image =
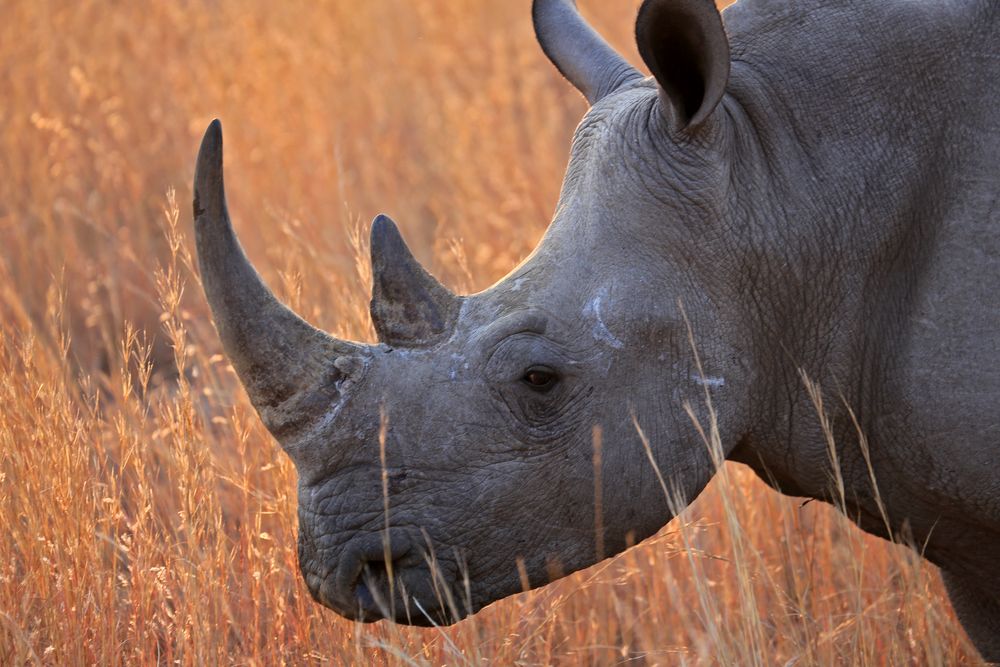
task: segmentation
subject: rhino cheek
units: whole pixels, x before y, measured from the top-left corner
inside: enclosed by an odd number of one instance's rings
[[[469,506],[461,520],[467,531],[462,542],[468,553],[472,583],[481,578],[478,586],[484,595],[503,590],[505,595],[521,590],[516,561],[539,562],[554,558],[568,563],[577,561],[577,553],[590,551],[586,545],[592,538],[592,497],[590,482],[584,478],[582,466],[574,466],[570,458],[559,454],[508,460],[490,465],[478,479],[471,480],[477,487],[478,502]],[[532,577],[533,582],[544,577],[536,572]]]

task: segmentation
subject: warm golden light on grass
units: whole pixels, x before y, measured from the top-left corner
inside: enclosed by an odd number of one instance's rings
[[[192,246],[190,189],[198,140],[213,116],[226,122],[227,191],[235,225],[253,261],[284,300],[317,325],[346,338],[372,340],[368,314],[367,221],[383,210],[399,220],[416,253],[448,286],[467,291],[483,288],[509,271],[537,242],[555,205],[573,128],[585,110],[584,102],[544,59],[530,29],[530,2],[395,0],[306,2],[117,3],[10,0],[0,10],[0,569],[0,664],[518,664],[951,665],[978,661],[945,599],[936,571],[910,551],[862,534],[827,506],[778,497],[743,468],[728,465],[691,509],[642,546],[545,588],[504,600],[454,627],[422,629],[347,621],[313,603],[296,567],[295,470],[260,424],[222,353],[198,281]],[[637,63],[630,34],[637,0],[580,3],[611,41]],[[615,446],[595,434],[598,455]]]

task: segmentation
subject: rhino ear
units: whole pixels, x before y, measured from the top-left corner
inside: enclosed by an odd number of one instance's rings
[[[460,305],[460,299],[441,284],[417,262],[403,240],[394,222],[388,216],[380,215],[373,222],[371,232],[371,249],[373,285],[370,311],[379,340],[387,344],[403,347],[417,347],[430,344],[450,332],[454,325]]]
[[[631,81],[641,80],[643,76],[608,45],[606,41],[583,19],[576,6],[576,0],[533,0],[532,17],[537,39],[545,54],[556,67],[586,98],[591,105]]]
[[[663,110],[677,131],[697,127],[710,117],[724,95],[730,71],[730,48],[721,17],[712,0],[645,0],[639,11],[636,27],[636,36],[639,53],[658,83]]]

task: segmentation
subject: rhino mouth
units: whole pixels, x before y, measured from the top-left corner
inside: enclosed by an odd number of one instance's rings
[[[429,582],[433,574],[429,570],[423,571],[404,570],[393,573],[393,587],[389,585],[390,577],[387,569],[382,563],[367,567],[355,590],[355,598],[361,613],[359,620],[366,622],[389,619],[401,624],[425,627],[453,624],[468,615],[451,608],[434,589],[441,587],[441,582]]]
[[[395,531],[387,543],[379,533],[353,539],[341,552],[334,567],[326,568],[325,576],[318,576],[311,568],[303,567],[304,578],[312,596],[316,601],[348,619],[368,623],[388,619],[401,624],[427,627],[453,624],[472,613],[471,605],[458,594],[456,570],[450,563],[437,561],[405,534]]]

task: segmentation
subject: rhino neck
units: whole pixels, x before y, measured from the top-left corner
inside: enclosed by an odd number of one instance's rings
[[[908,317],[923,287],[920,280],[932,250],[942,185],[929,160],[944,137],[936,132],[913,132],[912,127],[947,129],[942,110],[909,98],[924,94],[920,85],[905,78],[906,67],[886,68],[903,73],[897,80],[871,81],[872,71],[851,75],[851,62],[831,59],[823,71],[831,86],[805,85],[798,70],[775,72],[747,61],[735,61],[726,109],[738,127],[733,182],[754,195],[752,204],[732,206],[739,240],[736,244],[738,293],[762,379],[755,429],[732,453],[732,459],[751,465],[764,479],[787,493],[831,500],[831,463],[817,410],[804,385],[802,372],[822,387],[824,407],[839,450],[839,473],[861,512],[875,512],[865,463],[859,452],[855,416],[877,458],[881,447],[896,446],[878,433],[878,416],[900,408],[893,381],[908,334]],[[885,110],[903,108],[921,110],[922,118]],[[861,47],[844,44],[829,53],[854,52]],[[849,104],[867,105],[872,109],[850,108]],[[755,55],[767,63],[767,53]]]

